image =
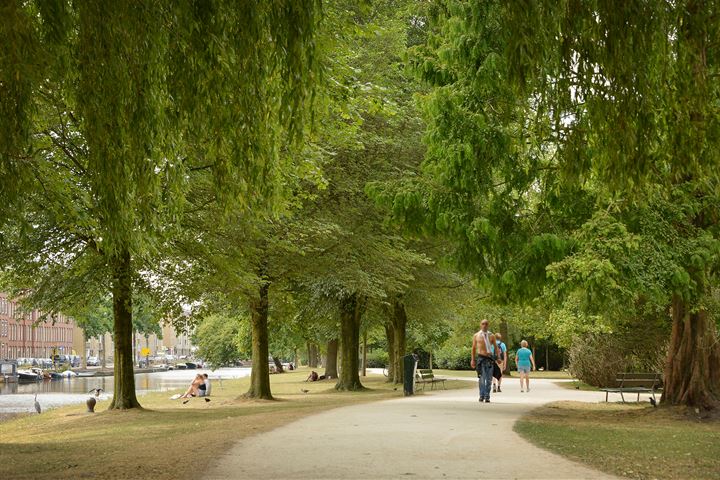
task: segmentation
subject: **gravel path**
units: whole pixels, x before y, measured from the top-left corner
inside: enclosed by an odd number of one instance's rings
[[[205,478],[218,479],[384,479],[388,478],[511,479],[607,479],[614,478],[535,447],[518,436],[512,428],[518,418],[538,405],[557,400],[602,401],[605,394],[565,389],[554,384],[552,380],[531,380],[532,393],[520,393],[518,379],[507,379],[503,393],[493,395],[491,404],[478,403],[477,388],[434,392],[430,394],[340,408],[302,419],[269,432],[242,440],[220,458]]]

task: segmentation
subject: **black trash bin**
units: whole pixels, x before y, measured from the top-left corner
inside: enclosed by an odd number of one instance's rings
[[[408,354],[403,357],[404,381],[404,396],[414,395],[414,378],[417,365],[418,361],[418,356],[415,354]]]

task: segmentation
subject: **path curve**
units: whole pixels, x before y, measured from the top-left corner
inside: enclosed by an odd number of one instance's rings
[[[490,404],[478,402],[477,389],[448,390],[424,395],[344,407],[308,417],[268,432],[244,439],[219,458],[216,465],[205,478],[219,479],[384,479],[388,478],[478,479],[608,479],[615,478],[536,447],[513,432],[513,425],[523,414],[544,403],[559,400],[602,401],[605,394],[564,389],[547,380],[531,380],[532,393],[520,393],[518,379],[506,379],[504,391],[493,396]]]

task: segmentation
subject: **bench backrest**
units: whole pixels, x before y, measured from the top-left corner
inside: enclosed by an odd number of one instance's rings
[[[634,387],[643,388],[650,388],[654,390],[662,387],[662,375],[659,373],[638,373],[626,372],[617,374],[616,382],[620,388],[630,388]]]
[[[418,379],[423,380],[431,380],[434,378],[434,374],[432,370],[428,369],[418,369],[417,371],[417,375]]]

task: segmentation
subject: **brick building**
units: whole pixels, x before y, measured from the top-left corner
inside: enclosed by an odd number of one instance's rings
[[[15,359],[24,357],[41,358],[49,358],[55,352],[59,354],[72,354],[75,325],[71,318],[60,315],[56,318],[54,323],[49,320],[42,321],[40,312],[36,310],[23,312],[15,302],[7,298],[6,293],[0,293],[0,359]]]

